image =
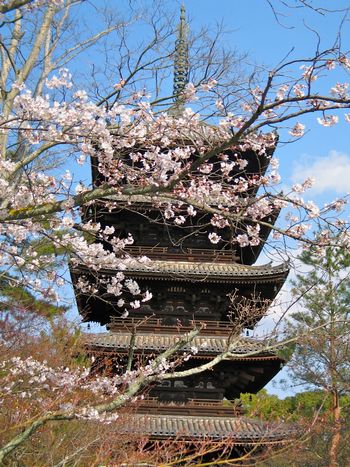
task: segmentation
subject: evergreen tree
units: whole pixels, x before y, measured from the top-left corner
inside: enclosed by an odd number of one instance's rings
[[[331,427],[328,450],[329,464],[332,467],[338,466],[344,423],[344,415],[341,404],[341,396],[349,393],[350,373],[350,324],[349,320],[350,312],[349,304],[350,300],[350,255],[342,248],[334,246],[325,249],[313,248],[303,251],[300,258],[306,272],[297,274],[296,279],[293,283],[292,293],[300,298],[299,303],[300,307],[298,311],[293,313],[287,329],[289,336],[300,335],[289,364],[290,375],[295,384],[300,384],[310,390],[323,390],[325,401],[331,399],[330,409]]]

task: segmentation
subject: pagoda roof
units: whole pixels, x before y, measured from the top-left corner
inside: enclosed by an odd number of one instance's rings
[[[236,289],[244,288],[244,293],[251,293],[262,299],[270,300],[275,297],[285,281],[289,271],[288,262],[275,266],[269,264],[262,266],[250,266],[237,263],[176,261],[150,260],[142,261],[130,258],[126,264],[121,259],[121,267],[102,268],[97,271],[92,271],[86,266],[82,264],[70,264],[70,269],[73,285],[82,276],[96,280],[95,275],[106,278],[115,276],[118,272],[122,271],[126,277],[130,277],[140,282],[141,288],[147,283],[148,287],[152,287],[152,293],[158,293],[157,288],[161,288],[183,284],[184,286],[192,288],[199,284],[211,290],[207,293],[216,293],[214,289],[220,287],[219,293],[227,294]],[[78,306],[85,321],[95,321],[105,324],[109,323],[112,316],[120,316],[119,310],[115,306],[115,297],[102,290],[102,298],[77,293]],[[141,309],[138,317],[150,315],[155,312]],[[253,324],[246,324],[249,329]],[[223,315],[221,319],[227,320]],[[135,317],[133,312],[131,317]]]
[[[126,331],[115,332],[117,331],[97,334],[85,334],[84,339],[87,347],[93,350],[104,350],[115,351],[119,353],[128,352],[130,345],[131,333]],[[234,345],[234,353],[239,354],[235,357],[229,359],[232,360],[257,360],[261,359],[275,360],[284,361],[274,353],[266,350],[266,343],[255,339],[243,337],[238,337],[231,340]],[[163,351],[175,345],[183,335],[177,334],[145,333],[137,333],[133,344],[136,352],[150,351]],[[191,347],[197,347],[199,356],[210,355],[216,355],[225,352],[230,344],[230,338],[229,336],[204,336],[198,335],[181,349],[184,351],[191,351]],[[246,355],[253,353],[255,355]]]
[[[233,445],[263,445],[285,441],[296,436],[296,431],[294,427],[274,423],[270,423],[254,420],[244,417],[232,417],[182,416],[158,414],[136,414],[129,417],[118,430],[123,434],[131,433],[135,434],[151,436],[151,438],[164,438],[175,437],[179,439],[212,439],[221,440],[226,439],[231,440]]]
[[[136,259],[130,261],[122,271],[128,275],[131,274],[135,277],[147,277],[148,280],[160,280],[175,279],[179,281],[198,280],[208,282],[231,282],[244,283],[273,282],[285,280],[289,272],[289,266],[287,262],[274,266],[270,264],[259,266],[252,266],[235,263],[228,263],[177,261],[152,260],[144,262]],[[102,268],[98,273],[111,275],[116,273],[119,269],[106,269]],[[86,268],[78,266],[78,270],[82,271]]]
[[[214,195],[204,195],[199,199],[192,199],[188,197],[184,200],[167,194],[157,193],[135,194],[123,194],[123,193],[111,195],[103,197],[96,201],[96,205],[112,201],[118,203],[122,206],[128,207],[132,204],[133,210],[137,210],[139,208],[146,207],[152,209],[159,209],[159,206],[169,204],[189,205],[194,204],[197,209],[205,209],[206,206],[215,206],[222,205],[226,207],[237,207],[237,200],[222,196]]]

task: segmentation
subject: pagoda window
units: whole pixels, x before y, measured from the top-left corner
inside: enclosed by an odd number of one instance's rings
[[[188,387],[184,382],[183,380],[175,380],[174,383],[173,387],[176,388],[186,388]]]
[[[184,306],[183,305],[180,305],[176,306],[175,312],[178,314],[185,314],[187,312]]]
[[[171,387],[171,383],[173,383],[169,380],[162,380],[164,381],[160,381],[159,386],[164,387]]]
[[[164,308],[164,312],[167,313],[174,313],[174,306],[171,304],[167,303],[165,307]]]
[[[205,382],[203,381],[199,381],[195,386],[196,389],[200,389],[205,388]]]

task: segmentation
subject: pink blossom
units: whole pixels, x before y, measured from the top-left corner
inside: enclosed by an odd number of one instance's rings
[[[350,61],[348,57],[344,55],[342,55],[339,59],[339,63],[341,63],[344,67],[348,69],[349,67],[350,69]]]
[[[294,137],[301,137],[304,135],[305,125],[304,125],[299,122],[297,122],[294,126],[289,132],[290,135]]]
[[[288,233],[294,237],[296,238],[300,238],[309,230],[311,226],[307,224],[299,224],[299,225],[292,227],[289,230],[288,228]]]
[[[297,98],[298,97],[303,97],[305,94],[304,90],[306,87],[306,85],[301,83],[293,86],[293,91]]]
[[[323,118],[318,117],[317,120],[319,124],[325,127],[328,127],[333,126],[338,123],[339,119],[339,117],[334,115],[328,115]]]
[[[301,193],[305,191],[305,188],[300,184],[294,184],[292,187],[292,191],[293,191],[297,193]]]
[[[310,201],[309,202],[305,204],[305,207],[309,213],[311,219],[312,218],[317,218],[320,214],[320,210],[318,206],[316,206],[314,202]]]
[[[279,165],[279,161],[276,157],[270,159],[270,165],[272,168],[273,169],[278,169]]]
[[[142,302],[146,302],[152,299],[153,296],[152,293],[147,290],[144,294],[143,297]]]
[[[331,60],[331,59],[326,61],[326,68],[329,70],[335,69],[336,65],[336,64],[335,60]]]
[[[196,94],[196,89],[193,83],[188,83],[186,86],[184,94],[184,99],[185,97],[186,101],[193,101],[198,100],[198,96]]]
[[[131,294],[136,295],[140,294],[141,291],[140,290],[139,286],[135,280],[131,279],[127,279],[126,281],[125,279],[125,284],[128,289],[131,293]]]
[[[206,83],[201,84],[201,89],[204,91],[208,91],[210,90],[217,85],[217,81],[213,79],[211,79]]]
[[[307,177],[303,183],[303,187],[306,189],[308,189],[312,187],[315,183],[315,181],[316,181],[314,177]]]
[[[217,214],[214,214],[210,221],[212,225],[219,228],[223,228],[229,225],[229,221],[222,216]]]
[[[218,110],[222,110],[224,109],[224,105],[222,100],[221,99],[217,99],[215,103],[216,107]]]
[[[289,86],[285,84],[279,87],[276,93],[276,100],[279,101],[284,99],[287,91],[289,90]]]
[[[72,76],[69,72],[67,68],[63,68],[59,70],[59,76],[54,75],[51,79],[47,79],[45,83],[48,88],[51,89],[56,88],[65,87],[68,89],[72,87],[72,83],[71,80]]]
[[[241,234],[236,237],[236,239],[240,247],[244,247],[249,246],[250,243],[249,240],[248,236],[245,234]]]
[[[186,220],[184,216],[179,216],[175,218],[174,221],[175,224],[180,225],[184,224]]]
[[[248,161],[244,159],[238,158],[236,160],[236,164],[237,164],[240,170],[244,170],[247,165],[248,165]]]
[[[125,84],[125,80],[121,80],[121,81],[117,83],[114,85],[113,86],[116,90],[120,90]]]
[[[188,215],[192,217],[196,216],[197,212],[191,204],[187,209],[187,211]]]
[[[314,72],[315,70],[313,66],[302,65],[300,68],[303,72],[302,77],[307,81],[315,81],[318,77]]]
[[[336,83],[336,85],[332,87],[330,91],[331,93],[332,94],[340,98],[341,99],[347,99],[348,97],[347,91],[349,86],[349,84],[347,83]]]
[[[221,238],[222,237],[218,235],[214,232],[212,232],[208,234],[208,237],[211,243],[216,244],[220,242]]]

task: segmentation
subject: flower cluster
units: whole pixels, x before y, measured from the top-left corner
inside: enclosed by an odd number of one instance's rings
[[[83,266],[94,274],[95,282],[83,274],[76,284],[77,291],[86,294],[100,294],[103,289],[107,295],[116,297],[116,305],[124,316],[132,309],[140,308],[143,302],[150,299],[150,294],[125,276],[124,271],[134,261],[144,261],[143,257],[134,259],[128,252],[133,239],[127,232],[121,235],[111,226],[103,226],[86,218],[84,211],[95,206],[100,192],[107,210],[119,209],[121,198],[133,193],[148,196],[155,207],[161,211],[164,220],[185,229],[191,224],[200,226],[202,211],[209,211],[204,223],[214,228],[207,233],[208,245],[228,242],[242,247],[259,245],[259,226],[282,207],[302,209],[304,218],[300,215],[298,222],[307,225],[332,207],[321,208],[293,196],[280,197],[275,187],[281,180],[278,170],[278,162],[272,155],[278,139],[275,132],[265,133],[252,130],[248,123],[256,111],[258,124],[264,117],[269,124],[275,120],[287,99],[296,100],[301,108],[324,111],[318,122],[325,127],[338,123],[338,116],[325,113],[331,104],[321,97],[305,95],[309,90],[304,80],[310,83],[317,77],[313,67],[303,67],[302,78],[290,85],[278,84],[272,96],[265,96],[264,106],[260,109],[263,90],[256,86],[245,98],[241,114],[225,114],[215,126],[204,123],[198,114],[188,108],[176,116],[165,113],[154,113],[145,92],[135,93],[122,103],[107,107],[89,102],[86,91],[73,89],[71,75],[66,68],[46,80],[48,91],[63,88],[67,98],[57,101],[54,94],[34,95],[22,85],[18,87],[11,117],[0,121],[0,130],[10,136],[19,131],[30,145],[30,153],[20,162],[3,159],[0,163],[0,186],[2,194],[0,234],[4,240],[0,254],[2,268],[21,270],[17,280],[50,299],[56,299],[56,287],[63,287],[62,279],[51,271],[58,252],[69,253],[73,268]],[[36,169],[32,164],[47,148],[58,145],[69,148],[79,165],[91,158],[95,169],[95,181],[103,188],[91,189],[81,182],[77,183],[68,171],[59,176],[54,172]],[[344,100],[347,95],[348,83],[335,83],[330,92],[333,100]],[[300,238],[308,233],[306,227],[294,233],[296,221],[285,226],[285,234]],[[302,137],[306,126],[298,121],[289,132],[292,137]],[[311,187],[311,180],[293,186],[292,191],[298,195]],[[190,83],[186,88],[186,99],[196,98],[196,87]],[[212,80],[200,86],[205,91],[212,89],[217,83]],[[115,270],[114,277],[102,274],[102,270]],[[346,67],[345,58],[337,60]],[[220,110],[225,109],[220,100]],[[125,83],[118,83],[121,89]],[[19,176],[25,170],[25,177]]]

